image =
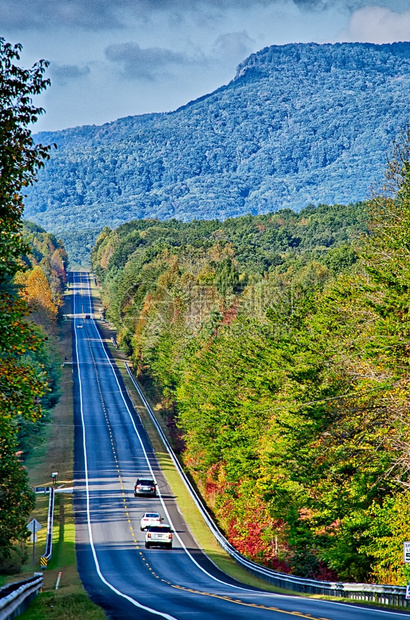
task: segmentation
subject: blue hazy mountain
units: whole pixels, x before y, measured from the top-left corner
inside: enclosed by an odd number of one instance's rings
[[[58,146],[27,197],[25,216],[64,238],[72,236],[68,231],[97,231],[106,225],[113,227],[136,218],[223,219],[248,213],[257,214],[288,208],[299,210],[309,204],[345,204],[362,200],[369,196],[370,187],[382,180],[391,143],[408,121],[410,108],[410,42],[380,45],[355,43],[331,44],[294,44],[268,47],[252,55],[239,65],[236,75],[229,84],[171,113],[131,116],[100,126],[83,126],[62,131],[37,133],[36,139],[44,143],[55,142]]]

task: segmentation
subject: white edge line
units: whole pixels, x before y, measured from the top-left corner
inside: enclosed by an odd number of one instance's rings
[[[80,397],[80,405],[83,435],[83,444],[85,467],[86,495],[87,497],[87,520],[90,545],[98,575],[103,583],[118,595],[124,598],[137,607],[144,610],[167,619],[168,620],[177,620],[176,618],[143,605],[131,597],[120,591],[107,581],[102,574],[96,552],[93,539],[90,517],[90,509],[89,486],[87,461],[86,435],[83,402],[81,372],[78,354],[78,341],[76,328],[75,330],[75,342],[79,383]],[[88,279],[89,298],[90,296],[90,283]],[[73,306],[75,306],[75,296],[73,302]]]

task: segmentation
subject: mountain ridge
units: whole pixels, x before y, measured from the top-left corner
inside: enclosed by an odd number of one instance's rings
[[[162,219],[223,219],[248,213],[255,214],[290,208],[298,211],[309,204],[346,204],[367,199],[371,187],[382,182],[389,147],[408,121],[410,106],[410,42],[378,45],[369,43],[293,44],[266,47],[239,64],[235,77],[226,85],[171,112],[125,117],[100,126],[82,126],[57,132],[41,132],[35,139],[55,143],[60,146],[40,173],[38,183],[28,191],[25,216],[67,239],[68,231],[76,231],[80,220],[84,230],[97,231],[106,226],[115,227],[127,221],[147,217]]]

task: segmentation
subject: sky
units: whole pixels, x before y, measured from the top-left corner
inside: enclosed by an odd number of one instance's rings
[[[235,75],[237,65],[252,53],[271,45],[301,42],[333,43],[338,41],[385,43],[410,40],[410,0],[42,0],[0,0],[0,34],[9,42],[23,44],[21,64],[27,68],[40,59],[47,59],[50,63],[47,73],[52,85],[35,101],[47,111],[33,127],[33,131],[54,130],[89,124],[99,125],[130,115],[171,111],[229,82]]]

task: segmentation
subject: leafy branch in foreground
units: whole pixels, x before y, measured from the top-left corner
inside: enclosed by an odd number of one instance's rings
[[[35,122],[43,110],[33,105],[32,97],[41,93],[49,83],[43,76],[48,63],[41,60],[30,69],[19,67],[21,44],[12,45],[1,38],[0,43],[0,411],[1,415],[0,434],[0,504],[0,568],[10,557],[16,544],[23,543],[27,536],[26,519],[33,505],[33,497],[28,485],[28,479],[17,454],[17,434],[20,419],[35,420],[42,416],[40,401],[46,390],[46,378],[30,361],[30,353],[37,350],[41,342],[36,332],[27,320],[29,309],[14,282],[14,275],[23,269],[22,255],[28,251],[22,235],[22,221],[24,190],[34,182],[37,171],[48,157],[49,146],[35,145],[28,125]]]

